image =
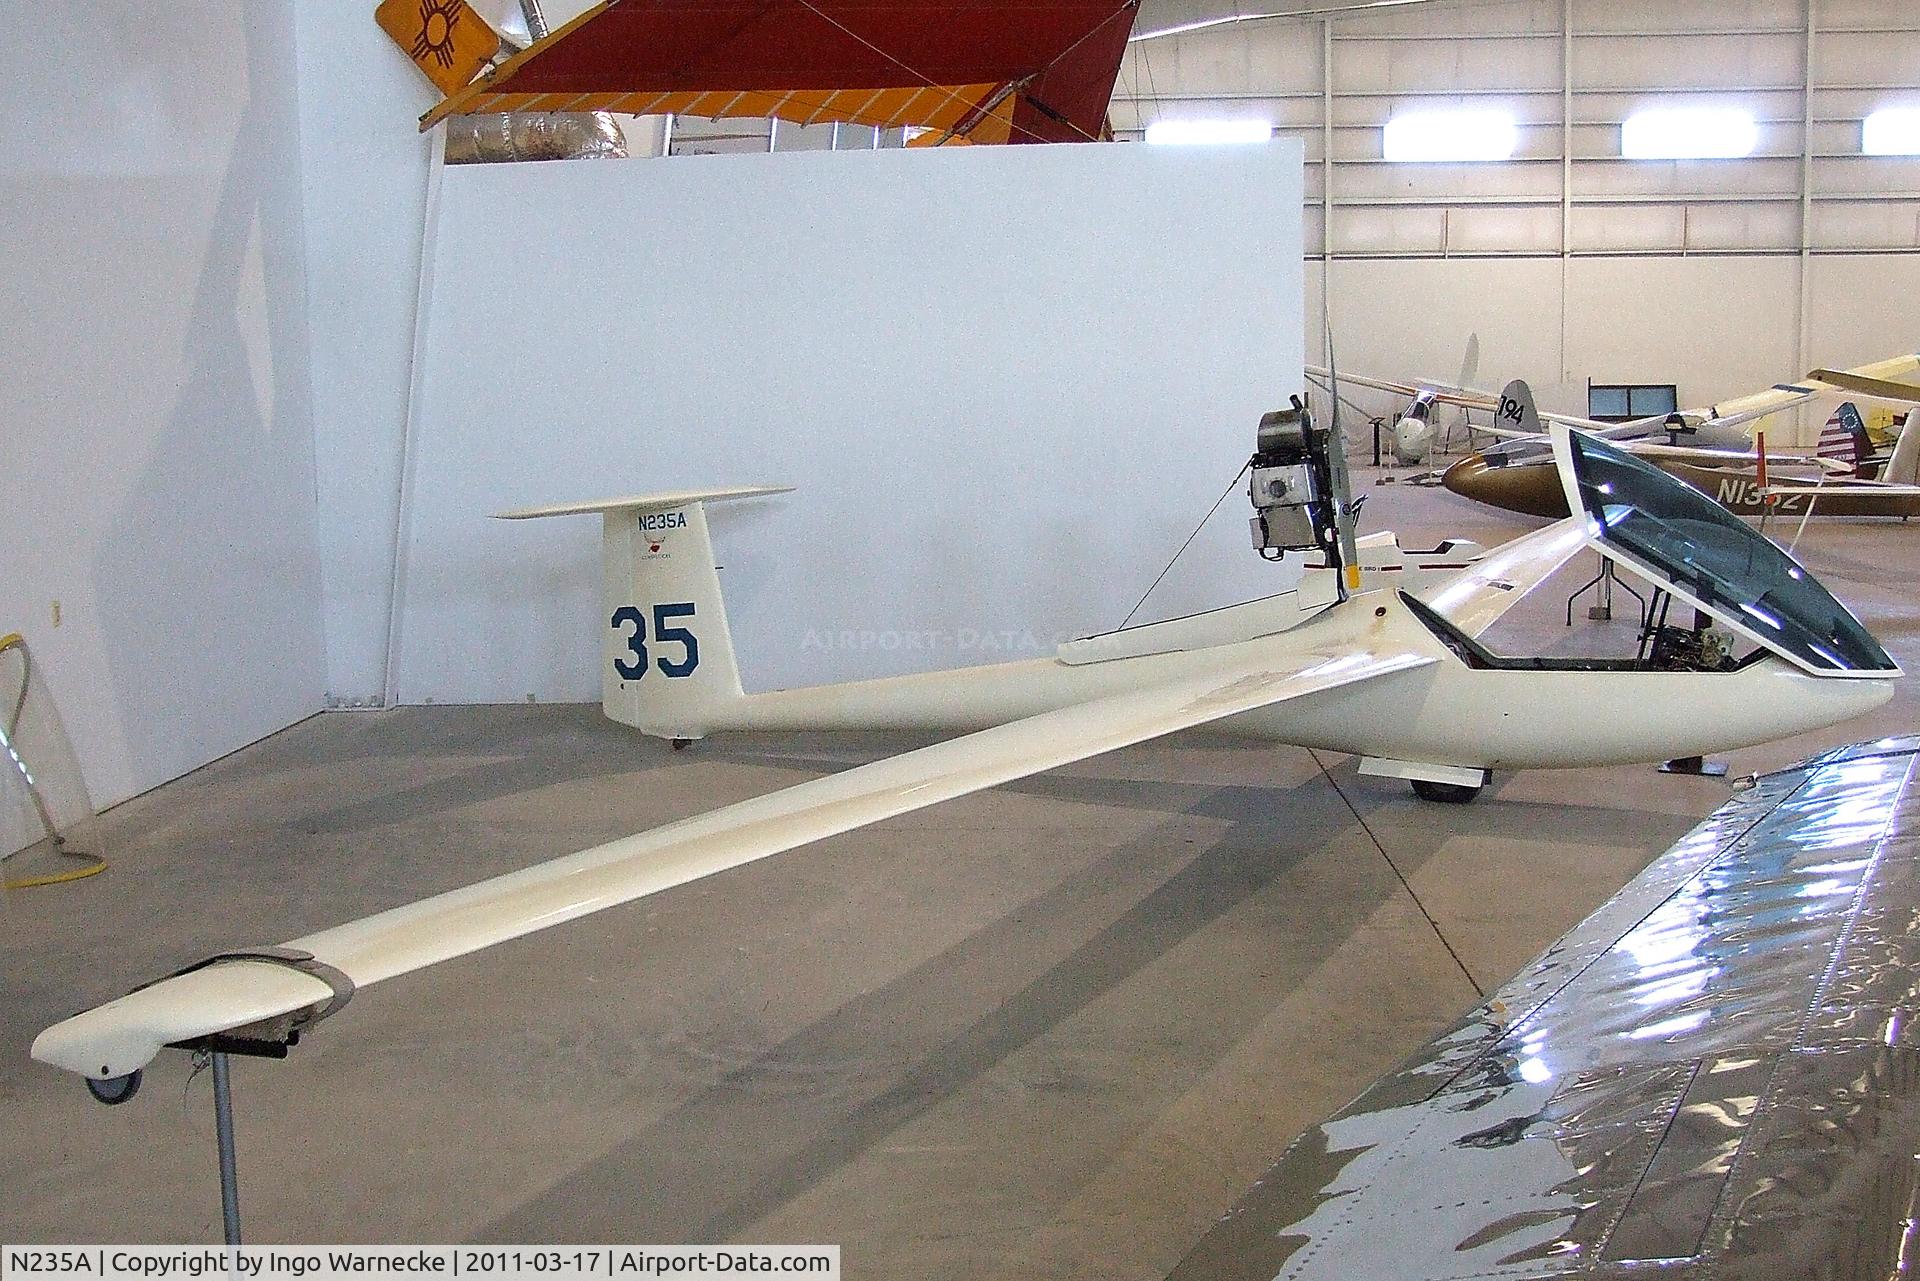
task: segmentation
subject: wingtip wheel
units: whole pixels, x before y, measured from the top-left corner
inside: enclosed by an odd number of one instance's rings
[[[1421,799],[1431,802],[1451,804],[1467,804],[1477,799],[1485,785],[1466,785],[1419,779],[1410,780],[1412,791]]]
[[[116,1106],[126,1103],[136,1095],[142,1082],[142,1070],[136,1069],[130,1073],[121,1076],[98,1079],[90,1077],[85,1079],[86,1088],[93,1098],[105,1105]]]
[[[1726,762],[1718,761],[1711,761],[1699,756],[1673,758],[1657,766],[1659,772],[1669,774],[1713,778],[1726,777],[1729,768]]]

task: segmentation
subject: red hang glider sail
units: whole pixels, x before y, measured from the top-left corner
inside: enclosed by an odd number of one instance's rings
[[[773,118],[800,124],[840,122],[886,128],[915,127],[932,132],[921,141],[1024,142],[1085,141],[1106,137],[1105,114],[1139,0],[973,0],[606,0],[440,104],[422,119],[423,131],[449,115],[510,111],[611,111],[620,113]]]

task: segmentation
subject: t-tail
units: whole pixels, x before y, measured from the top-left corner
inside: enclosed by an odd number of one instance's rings
[[[764,486],[680,491],[504,512],[500,519],[525,519],[596,513],[603,517],[603,707],[607,718],[670,739],[697,739],[729,720],[744,699],[705,515],[705,503],[791,492],[790,488]]]

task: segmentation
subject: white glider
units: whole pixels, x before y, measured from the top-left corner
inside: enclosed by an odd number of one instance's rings
[[[1704,455],[1702,466],[1725,461],[1749,447],[1745,435],[1722,432],[1818,400],[1825,402],[1852,400],[1907,409],[1920,403],[1920,385],[1900,380],[1920,377],[1920,355],[1907,354],[1845,370],[1817,369],[1804,378],[1708,406],[1701,406],[1616,424],[1574,415],[1539,412],[1539,419],[1619,441],[1633,440],[1629,448],[1638,453],[1649,445],[1641,440],[1670,430],[1703,442],[1688,452]],[[1472,429],[1501,439],[1544,440],[1542,431],[1507,417],[1503,394],[1466,386],[1427,381],[1411,382],[1342,373],[1337,381],[1405,396],[1416,405],[1427,401],[1487,413],[1494,421]],[[1324,387],[1331,387],[1332,371],[1310,365],[1306,371]],[[1780,461],[1805,461],[1794,455]]]
[[[593,512],[603,517],[606,581],[604,710],[613,719],[679,740],[731,729],[937,727],[974,732],[270,947],[223,955],[46,1029],[32,1045],[35,1059],[81,1074],[105,1101],[129,1098],[142,1068],[164,1047],[282,1055],[310,1022],[335,1012],[355,990],[895,815],[1190,727],[1213,724],[1235,733],[1360,755],[1365,773],[1409,779],[1425,797],[1469,800],[1495,769],[1645,762],[1728,749],[1833,724],[1885,702],[1899,669],[1852,615],[1786,555],[1692,490],[1607,444],[1553,429],[1573,516],[1463,566],[1466,545],[1403,554],[1389,537],[1355,541],[1321,490],[1331,445],[1300,417],[1263,425],[1252,490],[1266,547],[1292,527],[1330,563],[1310,570],[1297,592],[1069,643],[1054,658],[771,693],[744,693],[734,660],[705,515],[708,502],[777,492],[766,488],[696,491],[513,512],[519,518]],[[1639,656],[1614,660],[1500,657],[1480,639],[1508,608],[1582,548],[1591,546],[1700,612],[1702,624],[1652,629]],[[1277,444],[1306,442],[1297,467]]]

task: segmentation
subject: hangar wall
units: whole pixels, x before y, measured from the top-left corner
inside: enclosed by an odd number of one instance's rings
[[[0,230],[6,242],[6,270],[0,273],[0,324],[9,342],[0,409],[8,425],[0,460],[0,631],[24,631],[78,750],[96,804],[116,802],[266,735],[319,708],[323,683],[299,195],[291,1],[215,0],[164,6],[116,0],[76,7],[0,0],[0,28],[33,36],[8,41],[0,84]]]
[[[109,802],[164,780],[311,710],[317,689],[338,705],[381,700],[430,149],[409,124],[432,95],[363,13],[336,6],[208,0],[161,10],[115,2],[78,16],[6,0],[0,9],[74,55],[60,62],[17,42],[1,97],[20,126],[4,140],[14,365],[4,397],[17,421],[59,426],[20,434],[0,478],[9,543],[35,549],[0,581],[0,624],[26,629],[71,717],[97,799]],[[1470,330],[1483,337],[1483,369],[1534,376],[1546,404],[1577,409],[1580,378],[1675,377],[1690,400],[1736,392],[1807,362],[1845,363],[1913,345],[1920,323],[1920,165],[1850,156],[1860,112],[1915,85],[1920,24],[1869,0],[1507,0],[1437,3],[1338,22],[1261,24],[1137,46],[1114,104],[1123,131],[1155,115],[1267,110],[1308,148],[1306,311],[1315,336],[1329,264],[1343,365],[1448,374]],[[1762,158],[1691,166],[1628,166],[1603,154],[1624,110],[1674,90],[1759,101],[1770,121]],[[1378,127],[1396,103],[1458,97],[1513,103],[1533,121],[1519,162],[1412,170],[1378,161]],[[1149,0],[1141,23],[1226,7],[1214,0]],[[302,585],[322,579],[322,626]],[[49,494],[65,532],[47,534]],[[819,144],[797,130],[779,148]]]
[[[737,650],[749,688],[787,686],[1051,654],[1058,639],[1117,625],[1228,486],[1236,491],[1139,614],[1144,621],[1284,589],[1292,577],[1251,555],[1240,472],[1260,416],[1301,384],[1299,148],[1284,142],[1258,149],[1000,148],[727,156],[685,161],[450,167],[443,172],[409,494],[395,702],[599,698],[599,521],[495,522],[486,515],[506,508],[684,487],[792,483],[798,494],[719,509],[714,519]],[[512,367],[538,376],[501,380],[488,374]]]
[[[441,138],[418,133],[413,121],[437,99],[434,89],[372,20],[370,5],[299,4],[295,21],[300,84],[300,169],[306,238],[324,624],[326,629],[325,688],[333,706],[371,705],[379,701],[388,627],[403,436],[407,415],[431,160]]]
[[[1483,381],[1528,376],[1548,408],[1584,411],[1584,381],[1677,381],[1683,403],[1707,403],[1822,364],[1848,365],[1920,345],[1920,160],[1860,156],[1860,118],[1878,106],[1920,103],[1920,28],[1908,6],[1849,0],[1437,0],[1362,16],[1244,24],[1135,44],[1123,69],[1112,115],[1123,138],[1162,118],[1259,117],[1306,146],[1310,335],[1319,331],[1319,273],[1329,270],[1341,364],[1359,371],[1453,377],[1470,332],[1481,335]],[[1638,106],[1676,101],[1751,107],[1763,126],[1755,156],[1680,163],[1620,159],[1619,123]],[[1507,108],[1522,124],[1514,160],[1479,164],[1394,164],[1382,160],[1381,125],[1402,109],[1462,105]],[[1137,32],[1233,12],[1226,0],[1146,0]]]

